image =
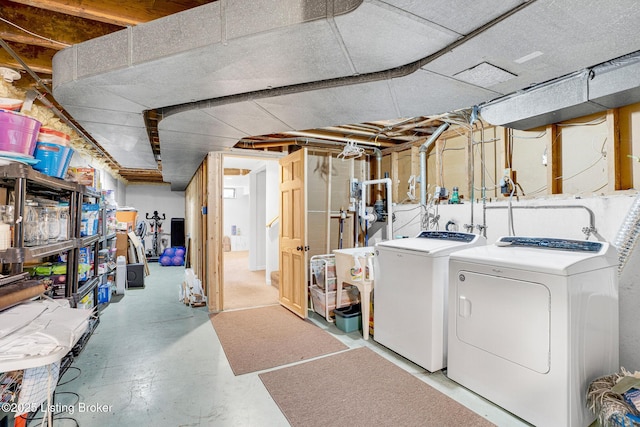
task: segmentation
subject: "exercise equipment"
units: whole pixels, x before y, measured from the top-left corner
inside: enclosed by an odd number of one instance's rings
[[[146,213],[146,219],[150,220],[149,223],[151,230],[152,241],[151,254],[151,258],[157,258],[160,253],[160,237],[162,230],[162,224],[161,220],[165,220],[166,216],[163,212],[162,217],[159,216],[158,211],[154,211],[152,216],[150,217],[148,213]]]

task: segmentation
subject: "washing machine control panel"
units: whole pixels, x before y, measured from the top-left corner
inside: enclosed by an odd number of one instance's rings
[[[579,252],[589,252],[596,253],[602,250],[603,244],[599,242],[592,242],[588,241],[546,238],[524,237],[511,236],[509,237],[501,237],[496,243],[497,246],[510,246],[529,247],[560,250]]]
[[[470,233],[455,232],[441,231],[422,231],[416,238],[425,238],[445,240],[449,240],[463,242],[471,242],[478,236]]]

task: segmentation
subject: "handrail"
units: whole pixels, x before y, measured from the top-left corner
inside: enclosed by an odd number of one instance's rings
[[[266,224],[266,228],[271,228],[274,223],[279,219],[279,215],[277,215],[270,221]]]

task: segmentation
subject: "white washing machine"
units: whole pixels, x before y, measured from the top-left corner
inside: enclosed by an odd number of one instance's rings
[[[386,241],[376,244],[376,274],[374,292],[374,340],[406,358],[432,372],[442,369],[446,366],[446,354],[448,279],[448,266],[449,256],[452,252],[476,245],[485,244],[486,239],[478,235],[467,233],[443,231],[423,231],[416,238],[399,239]]]
[[[450,256],[448,377],[534,425],[548,427],[560,426],[585,427],[594,419],[587,410],[585,396],[589,383],[597,377],[618,372],[618,311],[617,252],[609,243],[587,241],[529,237],[503,237],[494,244],[456,252]]]

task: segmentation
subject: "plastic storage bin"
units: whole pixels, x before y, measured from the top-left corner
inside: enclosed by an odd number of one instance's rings
[[[0,110],[0,151],[15,153],[22,155],[31,156],[34,154],[38,134],[41,126],[40,122],[30,117],[14,112]]]
[[[11,98],[0,97],[0,109],[5,110],[15,111],[19,111],[23,105],[23,101],[19,99]]]
[[[310,287],[314,311],[319,314],[333,316],[333,312],[336,305],[336,291],[328,292],[326,298],[329,302],[328,307],[325,306],[325,292],[320,288],[314,285]],[[356,286],[347,286],[342,289],[342,293],[340,302],[340,306],[353,304],[358,302],[359,295]]]
[[[69,146],[70,140],[70,136],[64,133],[51,128],[41,127],[37,138],[37,142],[52,143],[64,146]]]
[[[311,257],[310,264],[312,275],[312,279],[316,279],[312,283],[324,290],[331,291],[336,291],[336,278],[335,255],[320,255]]]
[[[66,147],[58,144],[39,142],[36,144],[35,157],[39,162],[33,166],[33,168],[47,175],[58,178],[65,178],[69,163],[73,155],[73,151],[70,147]]]
[[[362,323],[361,308],[360,303],[346,307],[338,308],[334,310],[336,326],[341,330],[347,333],[356,331],[362,329]]]
[[[99,304],[103,304],[107,303],[111,301],[111,290],[110,286],[105,283],[98,286],[98,302]]]

